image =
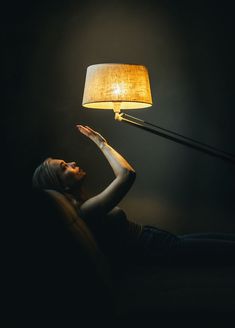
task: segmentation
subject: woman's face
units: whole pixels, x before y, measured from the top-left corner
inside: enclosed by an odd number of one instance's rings
[[[76,165],[76,162],[65,162],[64,160],[56,159],[52,159],[50,163],[50,164],[56,172],[56,173],[60,180],[63,186],[63,187],[67,187],[71,188],[76,186],[77,185],[82,181],[86,174],[86,172]]]

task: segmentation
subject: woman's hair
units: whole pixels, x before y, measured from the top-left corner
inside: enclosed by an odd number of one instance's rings
[[[64,189],[60,179],[53,167],[52,167],[50,163],[52,159],[52,158],[48,157],[50,158],[45,159],[35,170],[33,175],[32,182],[33,187],[39,189],[53,189],[59,191],[65,190]]]

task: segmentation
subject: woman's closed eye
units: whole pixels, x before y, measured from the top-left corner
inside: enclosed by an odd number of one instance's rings
[[[68,166],[74,168],[76,167],[76,162],[71,162],[67,163]]]

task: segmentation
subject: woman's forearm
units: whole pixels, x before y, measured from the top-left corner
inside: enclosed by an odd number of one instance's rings
[[[119,176],[125,176],[129,174],[131,175],[135,175],[135,171],[133,167],[127,162],[125,158],[121,155],[106,142],[103,142],[98,145],[104,155],[108,161],[112,168],[116,177]]]
[[[80,209],[85,214],[83,215],[89,217],[97,216],[97,214],[102,215],[106,214],[116,206],[124,197],[131,187],[134,181],[136,176],[135,171],[129,163],[125,159],[125,158],[109,145],[105,139],[97,132],[87,126],[77,125],[79,131],[93,141],[99,148],[108,161],[113,170],[116,177],[103,191],[87,200],[85,203],[83,203]]]

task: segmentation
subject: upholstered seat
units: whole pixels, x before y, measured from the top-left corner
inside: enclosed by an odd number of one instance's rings
[[[43,273],[37,276],[39,286],[43,285],[43,296],[39,287],[39,297],[44,297],[43,306],[48,298],[54,302],[52,318],[61,316],[60,309],[66,309],[64,319],[69,318],[79,324],[83,320],[94,319],[97,323],[99,319],[104,323],[104,317],[113,327],[115,322],[121,325],[127,323],[134,324],[140,323],[142,318],[143,322],[147,322],[147,318],[157,317],[166,323],[166,314],[177,313],[178,317],[184,317],[186,312],[191,313],[197,313],[197,319],[200,313],[214,313],[214,319],[216,314],[233,313],[235,309],[235,267],[230,266],[218,267],[206,265],[200,267],[186,266],[154,265],[146,267],[139,265],[124,265],[119,271],[118,275],[113,273],[107,259],[98,246],[95,239],[86,223],[81,219],[65,196],[58,192],[51,190],[46,190],[42,192],[34,192],[33,205],[35,211],[34,220],[38,220],[36,237],[38,265]]]

